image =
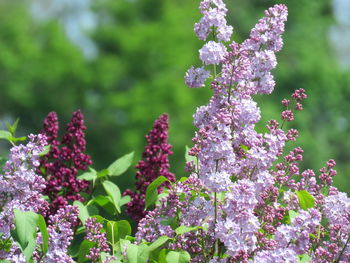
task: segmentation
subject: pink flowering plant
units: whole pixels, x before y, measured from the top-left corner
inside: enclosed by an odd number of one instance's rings
[[[161,115],[146,138],[147,144],[137,167],[135,189],[128,189],[122,194],[115,181],[132,165],[134,154],[130,153],[118,159],[105,169],[98,171],[92,168],[90,157],[84,153],[86,146],[83,117],[80,111],[75,112],[62,141],[58,141],[58,125],[56,113],[50,113],[44,122],[43,132],[38,135],[29,135],[27,144],[16,145],[25,138],[16,138],[14,134],[17,124],[9,127],[9,131],[0,131],[0,138],[9,140],[13,146],[0,176],[0,262],[37,262],[170,263],[202,262],[211,263],[307,263],[350,263],[350,199],[333,185],[333,178],[336,174],[335,161],[330,159],[317,173],[310,169],[302,170],[298,167],[305,153],[299,146],[287,153],[284,146],[298,139],[298,131],[287,126],[303,108],[303,102],[307,97],[305,90],[299,88],[288,98],[282,100],[281,119],[267,121],[265,131],[257,131],[256,124],[261,120],[261,112],[254,98],[256,94],[271,94],[276,85],[271,72],[277,65],[276,54],[283,46],[282,36],[288,12],[286,6],[279,4],[269,8],[251,31],[249,37],[241,43],[230,40],[234,28],[226,23],[227,8],[222,0],[203,0],[199,7],[202,17],[193,27],[197,37],[205,43],[199,51],[200,66],[191,66],[185,75],[185,84],[191,88],[211,87],[213,94],[207,105],[199,107],[194,115],[194,124],[197,128],[191,148],[186,147],[186,175],[177,180],[171,172],[168,157],[172,153],[168,138],[168,115]],[[137,226],[133,232],[130,222],[136,222]]]

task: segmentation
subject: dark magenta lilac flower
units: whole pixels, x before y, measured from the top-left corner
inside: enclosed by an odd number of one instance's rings
[[[86,170],[88,165],[93,164],[89,155],[85,154],[86,148],[84,117],[78,109],[73,115],[71,120],[68,124],[64,135],[60,142],[58,137],[59,127],[57,115],[54,111],[48,114],[44,121],[44,126],[42,132],[48,138],[48,142],[51,146],[49,153],[42,157],[40,161],[40,171],[46,179],[46,189],[42,192],[50,198],[50,207],[49,214],[54,214],[60,208],[75,200],[83,201],[84,200],[80,193],[89,191],[89,182],[77,179],[77,175],[79,171]]]
[[[124,192],[124,195],[131,195],[131,202],[128,203],[126,212],[137,222],[146,215],[146,211],[144,211],[145,205],[145,196],[148,185],[160,176],[166,177],[169,181],[174,182],[175,178],[174,174],[169,171],[169,163],[168,156],[172,154],[171,145],[167,143],[168,135],[168,115],[162,114],[154,123],[153,128],[146,137],[147,143],[145,150],[142,155],[142,158],[139,162],[136,167],[138,170],[136,174],[135,191],[128,189]],[[161,187],[157,190],[161,191]]]

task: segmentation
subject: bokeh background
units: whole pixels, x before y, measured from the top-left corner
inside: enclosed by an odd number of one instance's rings
[[[57,111],[63,128],[74,110],[80,108],[86,117],[88,150],[94,161],[94,168],[103,169],[118,157],[132,151],[136,153],[135,164],[140,156],[145,144],[144,135],[151,129],[153,121],[164,112],[170,114],[170,125],[169,140],[173,147],[174,154],[171,158],[171,169],[179,177],[186,175],[183,168],[185,145],[190,145],[193,134],[192,115],[197,107],[206,103],[211,94],[209,89],[189,89],[184,86],[183,75],[191,65],[199,65],[198,50],[204,43],[195,37],[192,26],[200,17],[198,10],[200,0],[0,0],[0,129],[4,129],[7,121],[11,123],[20,117],[19,135],[38,132],[47,113],[51,111]],[[300,137],[294,146],[301,145],[305,151],[304,169],[311,168],[319,170],[329,158],[337,160],[338,175],[335,180],[340,190],[350,192],[350,115],[350,0],[226,0],[229,10],[228,20],[235,28],[234,39],[240,42],[248,36],[250,30],[262,15],[264,10],[276,3],[285,3],[289,9],[289,17],[284,36],[285,46],[278,56],[279,65],[274,73],[277,84],[273,95],[256,97],[261,107],[264,121],[279,117],[282,108],[280,101],[298,88],[305,88],[309,96],[304,106],[305,110],[297,114],[296,119],[291,125],[299,129]],[[132,184],[135,170],[131,169],[118,179],[122,189]],[[8,144],[1,143],[0,154],[5,154]]]

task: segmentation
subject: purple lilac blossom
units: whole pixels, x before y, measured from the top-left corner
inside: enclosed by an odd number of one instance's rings
[[[180,249],[188,251],[192,256],[191,262],[203,262],[204,259],[201,251],[206,251],[213,247],[214,237],[214,209],[211,204],[213,200],[207,200],[203,197],[208,195],[208,192],[203,185],[202,182],[193,175],[183,182],[179,182],[169,190],[168,196],[161,199],[155,210],[151,211],[139,222],[136,237],[138,241],[144,240],[149,242],[153,242],[160,236],[164,235],[175,239],[167,245],[167,248],[175,250]],[[175,224],[187,226],[206,226],[209,230],[206,232],[199,230],[189,232],[175,237],[175,233],[171,226],[173,220]],[[203,195],[193,196],[193,193],[201,193]],[[177,216],[181,213],[181,217]],[[179,221],[175,221],[177,217]]]
[[[70,202],[77,200],[84,201],[83,197],[80,194],[80,192],[89,192],[89,182],[77,179],[78,170],[82,171],[87,169],[87,166],[92,164],[90,156],[84,153],[86,149],[86,144],[84,131],[86,128],[84,124],[84,115],[78,110],[73,113],[72,120],[68,123],[65,135],[63,137],[61,142],[59,141],[58,136],[59,128],[57,114],[54,112],[50,112],[45,119],[42,134],[46,135],[51,146],[49,153],[42,157],[40,161],[40,166],[38,172],[43,174],[46,179],[46,189],[42,192],[50,198],[50,207],[49,214],[54,214],[60,207],[64,207]]]
[[[218,64],[223,61],[224,58],[227,52],[226,48],[222,43],[218,43],[214,41],[210,41],[204,45],[199,51],[199,56],[202,61],[205,65],[214,64]]]
[[[175,182],[175,175],[169,171],[170,166],[169,163],[168,156],[172,154],[171,145],[167,143],[168,135],[168,115],[162,114],[154,123],[153,128],[146,137],[147,143],[141,159],[136,167],[138,170],[136,174],[136,180],[135,184],[136,188],[135,193],[128,188],[122,195],[131,195],[131,202],[128,203],[126,211],[128,215],[132,217],[137,222],[144,217],[148,213],[144,211],[145,205],[145,196],[148,185],[160,176],[164,176],[171,182]],[[162,186],[157,189],[160,193],[162,190]]]
[[[210,33],[217,34],[218,40],[223,41],[229,41],[233,30],[232,26],[228,25],[225,18],[227,11],[226,7],[222,0],[209,0],[200,2],[200,11],[203,15],[199,23],[195,24],[194,30],[197,36],[201,40],[206,40],[206,39]]]
[[[68,255],[68,248],[70,245],[73,238],[74,233],[73,228],[77,226],[78,222],[78,217],[79,209],[75,206],[67,205],[67,206],[60,208],[55,215],[50,215],[49,220],[48,230],[49,236],[49,247],[45,257],[39,262],[46,263],[72,263],[76,262]]]
[[[43,178],[36,174],[36,170],[39,165],[39,155],[43,150],[46,143],[46,138],[42,135],[32,135],[28,135],[29,141],[26,145],[20,145],[12,147],[10,151],[9,159],[6,163],[3,169],[4,174],[0,175],[0,191],[1,201],[0,206],[1,210],[0,215],[0,231],[2,234],[1,239],[6,239],[10,237],[10,231],[14,226],[13,222],[14,218],[13,210],[18,209],[22,211],[31,211],[45,215],[48,208],[48,205],[46,201],[42,199],[41,193],[45,187],[45,182]],[[0,251],[0,258],[6,258],[9,260],[13,260],[16,262],[23,262],[23,255],[20,250],[16,245],[13,245],[9,254],[3,250]]]
[[[193,66],[186,72],[185,79],[185,83],[188,87],[193,88],[198,88],[203,87],[206,85],[204,83],[209,76],[210,76],[210,72],[205,70],[204,67],[198,68],[194,68]]]
[[[90,248],[89,253],[86,257],[92,261],[93,262],[99,262],[100,256],[101,258],[101,252],[107,252],[111,251],[107,243],[106,233],[101,231],[103,227],[103,225],[102,224],[97,222],[96,218],[93,218],[89,217],[85,222],[85,226],[87,234],[85,237],[85,239],[91,242],[95,243],[94,247]]]

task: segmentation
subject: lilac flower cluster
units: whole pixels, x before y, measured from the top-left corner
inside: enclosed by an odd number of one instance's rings
[[[181,249],[187,251],[192,254],[192,258],[191,262],[204,262],[206,259],[204,252],[212,249],[214,242],[214,209],[211,204],[213,200],[209,200],[208,192],[199,179],[194,177],[189,177],[185,182],[175,184],[169,192],[167,197],[160,200],[160,204],[155,210],[151,211],[139,222],[136,237],[139,243],[143,240],[149,242],[155,241],[159,237],[164,235],[175,239],[168,244],[168,248],[174,250]],[[185,226],[204,226],[208,231],[206,232],[200,229],[185,233],[185,234],[176,236],[175,232],[173,228],[180,225]]]
[[[68,255],[68,248],[73,238],[74,233],[73,228],[77,226],[78,222],[78,214],[79,212],[78,207],[69,205],[60,208],[55,215],[50,215],[49,220],[48,232],[49,234],[49,247],[44,260],[39,262],[51,263],[52,262],[72,263],[76,262]],[[39,238],[39,244],[40,242],[40,236]]]
[[[24,211],[32,211],[46,215],[45,214],[48,208],[48,203],[42,199],[41,193],[45,187],[45,182],[43,178],[36,174],[36,170],[39,165],[39,155],[43,150],[46,143],[46,138],[42,135],[28,135],[29,141],[26,145],[13,146],[10,151],[9,159],[3,168],[4,174],[0,175],[0,231],[2,234],[1,239],[5,240],[10,238],[10,230],[14,228],[14,217],[13,210],[18,209]],[[3,250],[0,251],[0,258],[5,258],[14,262],[25,262],[24,256],[16,245],[13,245],[9,253]]]
[[[189,152],[198,161],[186,163],[187,170],[192,173],[188,180],[175,184],[165,199],[139,223],[137,235],[139,242],[143,239],[152,242],[163,234],[175,239],[166,246],[172,249],[184,249],[191,253],[191,262],[299,262],[299,258],[303,255],[309,256],[313,262],[349,262],[350,256],[349,233],[350,207],[350,199],[332,186],[335,162],[331,160],[320,171],[320,176],[311,170],[300,171],[299,164],[303,158],[303,150],[299,147],[283,156],[284,145],[290,141],[296,141],[298,134],[296,129],[282,130],[286,123],[294,120],[295,112],[303,109],[302,101],[307,98],[305,90],[299,89],[294,92],[291,99],[284,99],[281,104],[286,108],[281,115],[281,125],[275,120],[268,121],[266,133],[260,133],[255,130],[255,125],[260,119],[260,111],[253,99],[254,94],[271,94],[275,85],[271,72],[277,65],[275,53],[281,50],[283,44],[282,35],[288,12],[286,6],[279,5],[269,8],[251,31],[249,38],[240,44],[233,42],[226,47],[223,42],[228,41],[233,30],[225,37],[219,36],[220,27],[227,28],[225,18],[227,10],[222,0],[203,0],[199,7],[204,18],[194,26],[198,38],[205,41],[211,32],[214,38],[204,45],[200,51],[200,58],[204,65],[200,68],[191,67],[185,77],[188,87],[203,87],[208,74],[204,66],[214,64],[213,80],[211,84],[214,94],[207,105],[199,107],[194,116],[194,123],[198,130],[193,139],[194,145]],[[192,231],[177,236],[175,230],[178,225],[187,226],[200,226],[201,231]],[[188,181],[197,180],[202,187],[197,197],[193,188],[188,192]],[[217,68],[222,70],[216,73]]]
[[[200,40],[206,40],[210,34],[213,36],[215,40],[209,41],[199,50],[199,56],[202,62],[206,65],[212,64],[216,65],[223,61],[227,54],[227,50],[223,42],[229,41],[233,31],[233,27],[227,24],[225,17],[227,12],[227,8],[222,0],[208,0],[200,2],[200,12],[204,15],[199,22],[195,24],[194,29],[197,36]],[[204,67],[197,68],[191,67],[187,72],[185,76],[185,82],[187,86],[194,88],[203,87],[205,80],[210,76],[210,72],[204,69]]]
[[[142,160],[140,160],[136,167],[138,170],[136,174],[135,192],[128,189],[122,194],[126,195],[130,195],[132,200],[128,203],[126,211],[134,220],[138,222],[141,219],[146,215],[146,211],[144,211],[145,205],[145,196],[148,185],[160,176],[166,177],[169,181],[174,182],[176,177],[169,170],[170,164],[169,166],[168,156],[172,154],[171,145],[167,143],[168,133],[168,115],[162,114],[154,123],[153,128],[147,136],[146,134],[147,145],[142,155]],[[158,190],[159,192],[163,189],[159,186]]]
[[[204,15],[199,22],[194,25],[194,30],[200,40],[206,40],[209,34],[211,33],[217,36],[218,40],[223,41],[229,41],[233,30],[233,27],[227,24],[225,17],[227,12],[227,9],[225,5],[222,0],[205,0],[200,3],[200,12]]]
[[[198,88],[203,87],[206,85],[204,83],[209,76],[210,74],[210,72],[205,70],[204,67],[199,68],[195,68],[192,66],[186,73],[185,77],[185,81],[186,85],[192,88]]]
[[[85,239],[91,242],[95,242],[95,246],[90,249],[89,253],[86,257],[92,261],[93,262],[99,262],[101,252],[107,252],[111,251],[107,243],[106,233],[101,231],[103,227],[102,224],[97,222],[96,218],[92,218],[90,217],[85,221],[85,226],[87,234],[85,237]]]
[[[66,133],[63,137],[61,142],[59,141],[58,136],[59,128],[57,114],[54,112],[50,112],[44,120],[44,127],[41,133],[48,137],[48,142],[51,146],[49,153],[42,157],[40,161],[40,169],[37,170],[46,178],[46,189],[42,192],[50,198],[50,207],[49,214],[54,214],[58,209],[67,205],[71,201],[77,200],[82,201],[84,200],[80,193],[81,192],[89,192],[89,182],[82,180],[76,179],[79,170],[86,170],[88,165],[92,164],[90,156],[84,153],[86,149],[86,144],[84,132],[86,128],[84,124],[84,116],[79,110],[74,112],[71,121],[68,123]]]

